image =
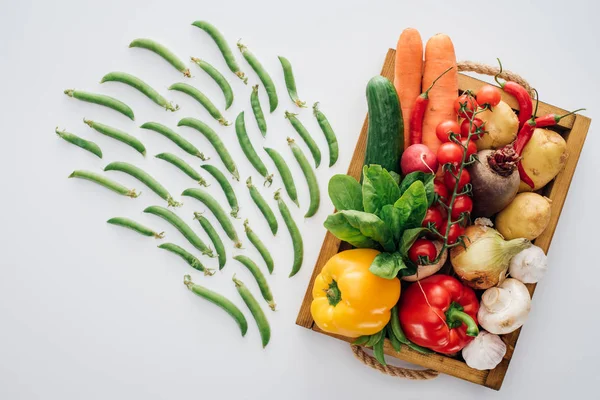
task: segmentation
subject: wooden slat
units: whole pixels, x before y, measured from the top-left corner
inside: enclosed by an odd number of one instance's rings
[[[430,368],[446,374],[450,375],[478,384],[483,385],[488,374],[488,371],[479,371],[471,369],[462,361],[449,357],[438,354],[425,355],[411,349],[406,346],[402,346],[400,354],[396,352],[386,338],[384,349],[385,354],[395,358],[421,366],[425,368]],[[321,330],[315,325],[312,329],[317,332],[327,335],[346,342],[350,343],[354,340],[343,336],[329,333]]]
[[[547,252],[557,225],[578,160],[591,122],[589,118],[579,115],[561,119],[559,129],[566,139],[569,158],[562,172],[545,188],[543,193],[552,200],[552,216],[548,228],[534,243]],[[386,354],[427,368],[431,368],[450,375],[497,390],[500,389],[515,348],[520,329],[510,334],[501,336],[507,345],[507,352],[502,362],[492,371],[480,371],[469,368],[463,361],[438,354],[424,355],[403,346],[402,352],[396,354],[387,342],[385,348]],[[315,278],[320,273],[323,266],[334,254],[349,247],[328,232],[325,238],[301,307],[296,324],[350,343],[351,339],[321,331],[315,324],[310,313],[310,306],[312,299],[312,289]],[[365,120],[347,173],[358,179],[361,173],[367,137],[368,119]],[[477,91],[486,82],[459,73],[459,89]],[[387,53],[381,75],[393,80],[395,51],[391,48]],[[538,112],[538,116],[546,113],[565,114],[565,110],[540,102]],[[503,99],[513,108],[518,109],[518,105],[512,96],[503,94]],[[533,296],[535,285],[526,285]]]
[[[549,248],[563,207],[565,202],[572,179],[584,144],[591,121],[589,118],[581,115],[576,115],[573,127],[567,137],[567,146],[568,158],[564,168],[557,176],[554,180],[550,193],[545,195],[552,200],[551,209],[552,210],[550,222],[548,228],[535,240],[535,244],[540,247],[546,252]]]

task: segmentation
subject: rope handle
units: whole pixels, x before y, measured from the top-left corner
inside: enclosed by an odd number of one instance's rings
[[[460,72],[473,72],[484,75],[493,76],[497,75],[501,78],[507,81],[512,81],[524,87],[533,98],[534,94],[533,89],[531,86],[523,77],[511,71],[503,69],[501,73],[499,67],[493,67],[485,64],[469,61],[461,61],[457,63],[457,70]]]
[[[359,345],[350,345],[352,351],[355,357],[364,364],[384,374],[395,377],[413,380],[429,380],[435,378],[439,375],[439,372],[431,369],[417,370],[388,365],[382,365],[372,356],[368,355]]]

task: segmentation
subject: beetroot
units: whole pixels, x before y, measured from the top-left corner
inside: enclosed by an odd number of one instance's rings
[[[425,145],[421,144],[414,144],[405,149],[401,159],[401,167],[403,175],[406,175],[412,172],[419,171],[426,173],[436,173],[438,166],[437,156]]]
[[[473,201],[474,203],[472,215],[476,217],[489,217],[505,208],[515,197],[519,189],[520,179],[517,169],[518,156],[510,144],[497,150],[483,150],[477,153],[479,161],[471,165],[468,169],[471,177]]]

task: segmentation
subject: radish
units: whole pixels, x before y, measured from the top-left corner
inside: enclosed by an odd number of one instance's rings
[[[412,172],[419,171],[426,173],[431,173],[435,174],[438,168],[438,163],[436,155],[425,145],[421,144],[413,144],[407,148],[402,155],[401,164],[402,173],[406,175]]]

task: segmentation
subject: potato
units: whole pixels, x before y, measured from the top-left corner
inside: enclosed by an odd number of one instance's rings
[[[519,193],[512,202],[496,216],[495,227],[507,240],[518,238],[525,238],[532,240],[542,234],[550,222],[551,210],[550,200],[538,194],[531,192]]]
[[[537,190],[543,187],[555,177],[563,168],[568,158],[567,145],[562,136],[552,130],[536,128],[531,139],[524,148],[522,154],[522,165],[536,187],[532,188],[523,182],[520,183],[519,192]]]
[[[492,111],[487,110],[476,115],[476,117],[484,121],[486,133],[476,142],[478,150],[491,149],[496,149],[506,145],[514,141],[518,132],[519,121],[517,116],[507,103],[501,101],[497,106],[493,107]]]

